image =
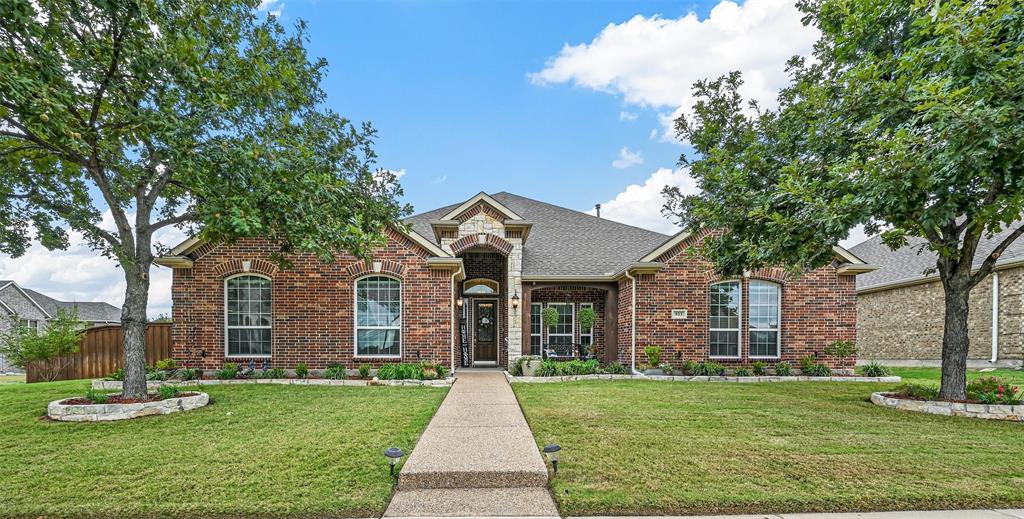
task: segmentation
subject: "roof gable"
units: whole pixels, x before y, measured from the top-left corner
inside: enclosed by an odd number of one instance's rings
[[[442,220],[456,220],[464,213],[470,210],[479,204],[483,203],[489,206],[505,218],[512,220],[524,220],[518,214],[503,204],[484,192],[483,191],[451,210],[439,219]]]

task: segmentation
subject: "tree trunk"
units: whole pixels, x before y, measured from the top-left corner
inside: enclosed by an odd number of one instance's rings
[[[144,261],[144,264],[124,265],[127,284],[121,322],[124,332],[124,371],[123,394],[129,398],[141,398],[147,395],[146,378],[145,335],[147,323],[147,312],[149,281],[149,263]]]
[[[968,326],[970,288],[967,283],[961,280],[953,279],[944,283],[945,307],[941,382],[939,398],[945,400],[963,400],[967,397],[965,391],[966,383],[966,369],[969,345]]]

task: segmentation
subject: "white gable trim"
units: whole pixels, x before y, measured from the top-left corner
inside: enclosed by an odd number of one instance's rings
[[[638,262],[654,262],[659,257],[670,250],[677,245],[691,236],[691,232],[683,231],[678,233],[653,251],[641,258]]]
[[[523,218],[510,209],[482,191],[476,195],[442,217],[440,220],[453,220],[460,214],[472,207],[479,202],[483,202],[488,204],[511,220],[523,220]]]

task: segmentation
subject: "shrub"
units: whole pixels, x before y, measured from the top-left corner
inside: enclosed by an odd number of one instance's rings
[[[807,376],[816,377],[827,377],[831,375],[831,369],[827,365],[821,364],[813,364],[808,368],[803,370],[803,374]]]
[[[844,359],[856,354],[857,350],[854,344],[851,341],[837,340],[826,346],[823,350],[825,354],[835,358]]]
[[[176,378],[183,381],[195,380],[200,378],[202,374],[201,370],[197,368],[180,368],[173,373],[172,378]]]
[[[170,379],[170,373],[166,371],[160,370],[151,370],[153,371],[148,371],[146,376],[147,380],[160,381],[164,381]]]
[[[179,387],[170,384],[166,384],[160,386],[157,391],[161,398],[162,399],[168,399],[177,397],[181,391]]]
[[[765,376],[767,372],[766,367],[767,367],[765,363],[760,361],[756,361],[752,363],[752,371],[753,375],[758,376]]]
[[[793,372],[792,366],[787,362],[780,362],[775,364],[774,369],[775,375],[780,376],[792,376]]]
[[[84,398],[94,404],[103,404],[107,402],[107,394],[98,391],[90,387],[85,392]]]
[[[113,372],[105,378],[105,380],[122,381],[124,380],[124,368],[118,368]]]
[[[156,370],[167,371],[172,371],[177,369],[178,365],[176,361],[172,358],[165,359],[159,360],[155,363]]]
[[[324,373],[324,377],[328,379],[337,380],[342,380],[347,378],[347,372],[344,366],[340,364],[335,363],[328,366]]]
[[[739,377],[747,377],[752,376],[752,374],[750,370],[746,368],[741,367],[736,370],[736,376]]]
[[[296,377],[302,379],[307,378],[309,374],[309,370],[308,366],[304,363],[297,363],[295,367],[295,371]]]
[[[894,392],[895,395],[899,397],[926,400],[934,400],[938,398],[939,390],[937,387],[919,384],[906,383],[898,386]]]
[[[605,365],[602,371],[607,374],[627,374],[629,370],[625,366],[618,362],[612,362],[606,365]]]
[[[691,360],[687,360],[683,362],[681,370],[683,374],[688,375],[694,375],[697,368],[697,363]]]
[[[803,357],[799,360],[799,366],[801,370],[805,372],[810,369],[816,362],[816,358],[812,355],[808,355]]]
[[[693,375],[698,376],[722,376],[725,372],[725,367],[717,362],[707,361],[695,364],[693,371]]]
[[[858,368],[861,375],[868,377],[884,377],[889,375],[888,369],[884,366],[876,362],[871,362]]]
[[[381,380],[423,380],[423,369],[421,364],[389,364],[382,364],[377,371],[377,378]]]
[[[238,365],[235,363],[229,363],[224,364],[221,370],[216,371],[216,378],[223,380],[235,379],[238,375]]]
[[[425,362],[420,362],[424,380],[431,380],[443,378],[445,373],[444,367],[439,364],[423,361]]]
[[[67,312],[60,309],[54,319],[49,321],[45,330],[41,331],[17,324],[7,332],[0,335],[0,356],[4,356],[10,364],[22,369],[33,363],[39,369],[39,373],[46,381],[54,381],[73,361],[72,353],[78,353],[81,338],[88,325],[83,321],[79,320],[75,311]]]
[[[515,376],[522,376],[523,372],[523,364],[528,357],[519,357],[509,365],[509,371],[510,375]]]
[[[659,367],[665,375],[673,375],[675,371],[675,369],[672,365],[668,363],[664,363],[659,366]]]
[[[599,367],[599,362],[595,359],[585,361],[581,360],[574,360],[561,362],[559,361],[547,360],[543,361],[537,371],[537,375],[545,377],[556,376],[567,376],[597,374]]]
[[[660,366],[662,353],[663,351],[661,347],[652,345],[645,348],[645,353],[648,360],[648,364],[652,367],[656,367]]]
[[[287,374],[284,368],[278,367],[264,370],[259,378],[276,379],[280,379],[287,378]]]
[[[361,378],[368,378],[371,370],[371,365],[363,363],[358,368],[358,373]]]
[[[559,315],[558,311],[554,308],[549,306],[545,308],[542,312],[542,320],[546,327],[551,327],[556,326],[559,322]]]
[[[968,399],[977,401],[988,404],[1017,405],[1021,403],[1021,397],[1019,394],[1019,388],[1008,383],[996,377],[984,377],[968,382],[966,389]]]
[[[596,313],[593,307],[582,307],[578,314],[578,320],[581,330],[585,330],[592,329],[596,320]]]

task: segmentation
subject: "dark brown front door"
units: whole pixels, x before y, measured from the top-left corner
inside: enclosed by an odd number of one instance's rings
[[[475,331],[474,362],[497,362],[497,346],[496,337],[498,328],[497,323],[497,302],[492,300],[474,301],[474,323]]]

